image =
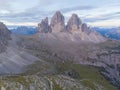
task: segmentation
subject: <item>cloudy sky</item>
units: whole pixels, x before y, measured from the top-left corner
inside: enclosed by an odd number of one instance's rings
[[[59,10],[63,13],[66,18],[66,23],[69,17],[70,17],[72,13],[74,13],[78,14],[81,19],[88,24],[92,26],[109,27],[120,26],[120,0],[0,0],[0,21],[3,22],[8,25],[24,25],[37,26],[37,23],[41,21],[42,18],[47,17],[51,18],[54,12]]]

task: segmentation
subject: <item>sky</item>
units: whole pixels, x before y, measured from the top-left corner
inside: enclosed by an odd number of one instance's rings
[[[47,17],[51,18],[53,14],[57,11],[61,11],[65,17],[66,19],[66,23],[69,18],[70,18],[71,14],[75,13],[78,14],[78,15],[84,23],[86,23],[91,26],[96,27],[119,27],[120,25],[120,0],[0,0],[0,21],[4,23],[9,26],[13,25],[22,26],[37,26],[37,25],[43,18]]]

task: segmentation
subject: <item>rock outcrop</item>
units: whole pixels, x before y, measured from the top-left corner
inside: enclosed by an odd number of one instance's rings
[[[8,43],[8,40],[10,40],[10,33],[11,33],[7,28],[1,21],[0,24],[0,52],[3,52],[5,49]]]
[[[50,27],[51,27],[53,32],[60,32],[64,30],[65,28],[65,21],[64,16],[60,13],[62,12],[57,11],[54,15],[51,20]]]
[[[49,26],[48,19],[48,18],[43,19],[41,22],[41,23],[38,24],[38,28],[40,33],[46,33],[50,32],[48,33],[54,32],[52,33],[57,32],[70,32],[74,33],[74,31],[89,32],[90,33],[91,32],[91,28],[86,25],[88,24],[82,23],[82,22],[80,18],[79,18],[77,14],[72,14],[71,18],[68,20],[67,25],[65,25],[65,21],[64,17],[61,13],[60,11],[57,11],[53,16],[51,20],[51,22]]]
[[[85,83],[84,85],[82,81],[87,82],[89,81],[85,80],[87,81],[83,80],[79,81],[66,76],[58,75],[60,76],[56,75],[56,77],[42,77],[34,75],[35,76],[23,76],[25,77],[16,76],[16,78],[12,77],[14,78],[10,77],[12,78],[6,78],[6,80],[1,80],[1,83],[0,90],[93,90],[93,88],[89,86],[86,86]],[[91,81],[90,82],[93,86],[94,88],[95,86],[96,90],[105,90],[106,88],[101,84]],[[11,79],[12,81],[9,80]]]
[[[83,32],[88,30],[87,24],[83,23],[81,27],[81,29]]]
[[[47,17],[41,21],[42,22],[38,24],[38,28],[40,33],[50,33],[51,31],[51,29],[48,23],[48,17]]]
[[[80,29],[82,22],[79,17],[75,14],[73,14],[71,18],[69,20],[66,27],[67,31],[76,31]]]

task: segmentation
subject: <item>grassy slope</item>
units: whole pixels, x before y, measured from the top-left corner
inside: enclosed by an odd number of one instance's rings
[[[70,77],[82,82],[83,85],[92,89],[93,90],[97,90],[97,88],[95,84],[97,84],[103,86],[104,89],[105,87],[105,90],[116,90],[116,88],[108,81],[101,75],[98,69],[98,68],[90,66],[86,66],[78,64],[73,64],[72,62],[68,62],[60,63],[62,62],[58,62],[54,64],[54,67],[56,67],[56,73],[55,73],[51,76],[53,77],[57,75],[61,75],[61,74],[70,76]],[[40,72],[40,70],[41,69],[37,68],[35,70],[35,72]],[[31,72],[34,72],[34,69],[32,69],[32,65],[29,67],[31,68]],[[37,66],[35,67],[40,66],[40,63],[36,63],[35,65]],[[55,84],[54,88],[56,88],[59,86]],[[65,72],[68,72],[72,74],[65,74]],[[46,67],[47,66],[43,67],[46,68]],[[33,66],[34,68],[34,65]],[[46,75],[47,77],[47,74]],[[60,87],[59,88],[60,90]]]
[[[105,86],[103,87],[107,89],[105,90],[116,90],[116,89],[110,82],[105,79],[106,78],[102,76],[99,71],[98,68],[97,68],[90,66],[86,66],[78,64],[71,64],[67,62],[68,63],[57,63],[56,65],[58,69],[58,74],[62,73],[63,75],[65,71],[67,71],[71,70],[72,72],[72,74],[70,76],[78,80],[82,81],[82,83],[86,86],[90,88],[92,88],[92,90],[97,90],[94,88],[96,88],[94,84],[95,83],[99,84],[100,85]]]
[[[66,63],[62,64],[60,62],[59,66],[58,64],[56,64],[58,69],[58,72],[54,75],[48,77],[55,77],[56,75],[63,74],[64,76],[64,72],[67,71],[72,70],[72,75],[69,76],[79,81],[83,84],[83,86],[90,88],[93,90],[98,90],[95,84],[97,84],[102,86],[104,87],[102,88],[106,88],[102,90],[116,90],[116,88],[111,84],[102,76],[97,68],[90,66],[86,66],[78,64],[72,64],[68,63],[70,64]],[[26,86],[28,86],[31,81],[29,81],[29,82],[25,80],[24,76],[20,76],[14,77],[14,76],[12,77],[8,77],[7,79],[12,82],[18,82],[25,85]],[[53,81],[54,87],[53,85],[54,89],[55,90],[62,90],[62,88],[54,82]],[[2,84],[3,83],[0,83],[0,87]],[[40,64],[39,62],[38,65]],[[72,89],[74,90],[74,88]],[[39,73],[39,70],[38,71]]]
[[[73,68],[72,66],[73,70],[74,70],[78,73],[80,78],[83,79],[83,83],[87,86],[91,87],[93,90],[95,90],[95,87],[92,82],[95,82],[105,87],[106,89],[107,90],[116,90],[116,88],[109,83],[100,73],[96,68],[90,66],[86,66],[80,65],[75,64],[74,66],[73,64]]]

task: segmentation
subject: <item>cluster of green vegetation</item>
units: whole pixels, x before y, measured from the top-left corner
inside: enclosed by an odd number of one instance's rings
[[[63,90],[54,80],[53,82],[53,90]]]
[[[3,85],[4,87],[4,84],[1,80],[0,83],[0,90]]]
[[[87,85],[92,86],[93,90],[94,90],[95,86],[94,88],[94,85],[92,85],[92,82],[98,83],[99,84],[103,86],[105,86],[103,87],[107,90],[116,90],[116,88],[115,87],[111,85],[111,83],[106,80],[100,73],[99,70],[94,67],[89,66],[85,66],[76,64],[74,66],[73,64],[73,69],[77,72],[78,72],[80,78],[86,81],[83,82]]]
[[[42,71],[43,70],[42,67],[43,69],[42,65],[43,66],[41,62],[40,61],[36,61],[36,62],[32,64],[27,66],[25,72],[24,71],[23,75],[30,75],[35,74]]]

